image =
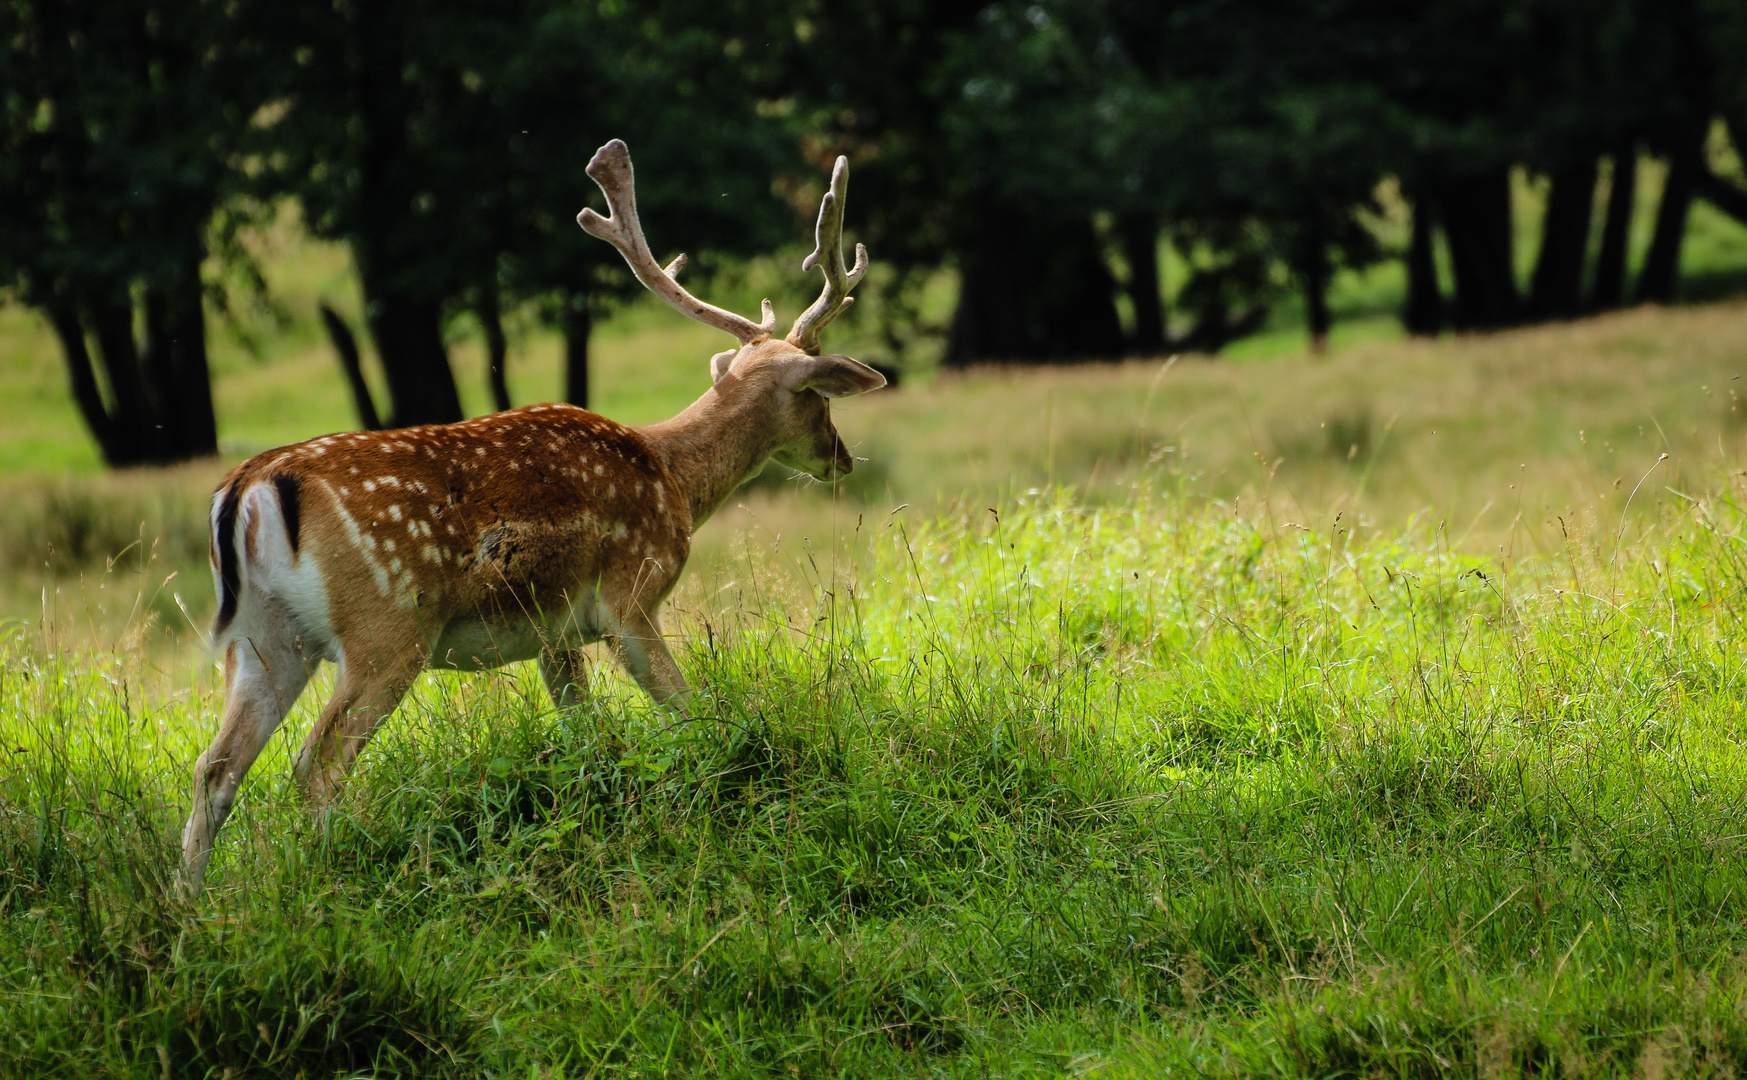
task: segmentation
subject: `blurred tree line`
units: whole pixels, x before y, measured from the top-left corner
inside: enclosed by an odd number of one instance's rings
[[[1700,198],[1747,222],[1747,190],[1713,168],[1713,133],[1747,137],[1747,7],[1736,0],[1202,0],[994,3],[963,0],[652,0],[0,0],[0,283],[44,315],[61,341],[74,397],[109,463],[176,461],[217,451],[206,354],[206,313],[228,299],[212,275],[213,257],[260,281],[238,237],[291,196],[312,233],[350,246],[388,401],[372,400],[355,330],[330,309],[322,313],[367,428],[460,419],[444,334],[461,318],[484,329],[498,407],[506,407],[504,311],[529,310],[564,334],[567,399],[587,403],[587,345],[594,315],[634,289],[612,249],[575,236],[574,211],[597,194],[582,170],[597,144],[621,135],[642,165],[638,197],[663,236],[726,257],[752,256],[795,238],[830,157],[846,152],[857,168],[849,222],[888,269],[886,319],[913,322],[922,283],[942,266],[957,269],[961,288],[947,334],[946,363],[1034,361],[1217,349],[1259,325],[1282,280],[1302,294],[1313,341],[1329,333],[1328,289],[1336,270],[1402,257],[1409,282],[1402,318],[1411,332],[1490,328],[1672,298],[1688,209]],[[1514,168],[1545,178],[1548,192],[1532,273],[1518,280],[1510,196]],[[1635,280],[1626,280],[1637,162],[1647,155],[1667,164],[1649,249]],[[1386,252],[1367,222],[1388,179],[1411,207],[1410,242]],[[1168,325],[1158,256],[1165,241],[1193,268],[1174,296],[1184,326]],[[1441,242],[1454,288],[1439,284]]]

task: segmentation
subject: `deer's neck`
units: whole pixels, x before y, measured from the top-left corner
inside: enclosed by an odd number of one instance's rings
[[[674,418],[639,430],[660,457],[689,503],[694,531],[724,503],[733,490],[765,463],[778,446],[767,418],[763,416],[763,397],[741,383],[724,392],[715,386]]]

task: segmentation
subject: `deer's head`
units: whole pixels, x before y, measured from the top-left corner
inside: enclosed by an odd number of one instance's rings
[[[854,267],[846,266],[842,251],[843,204],[848,178],[848,159],[839,156],[819,212],[815,250],[802,263],[803,272],[818,267],[825,278],[821,296],[798,318],[785,338],[774,338],[775,314],[770,300],[763,301],[760,323],[696,299],[676,281],[687,257],[682,254],[664,269],[655,261],[643,234],[636,210],[632,166],[626,144],[615,138],[597,151],[586,170],[606,194],[610,217],[585,208],[577,217],[583,230],[616,246],[642,284],[686,316],[734,335],[740,346],[715,355],[710,362],[717,400],[726,409],[754,407],[759,415],[759,436],[768,458],[820,480],[833,480],[852,471],[853,461],[830,419],[829,399],[863,393],[885,386],[886,379],[872,368],[843,355],[820,355],[818,332],[854,301],[849,294],[868,268],[866,247],[857,243]]]

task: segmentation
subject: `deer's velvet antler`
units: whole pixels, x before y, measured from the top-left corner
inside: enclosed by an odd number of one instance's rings
[[[821,295],[795,322],[786,340],[811,355],[819,354],[819,332],[853,302],[850,292],[866,273],[868,257],[864,244],[855,244],[856,258],[852,268],[845,265],[842,253],[843,215],[848,176],[848,159],[839,155],[834,166],[830,188],[823,197],[816,227],[816,248],[802,263],[803,272],[818,266],[824,275],[825,283]]]
[[[645,239],[636,208],[633,168],[627,145],[616,138],[599,148],[585,170],[605,194],[610,216],[604,217],[587,207],[578,214],[578,224],[588,233],[615,246],[640,282],[668,304],[694,320],[722,330],[737,338],[743,346],[769,339],[775,329],[775,315],[769,300],[764,300],[762,325],[698,299],[677,283],[676,276],[687,260],[683,253],[664,269],[657,263]]]

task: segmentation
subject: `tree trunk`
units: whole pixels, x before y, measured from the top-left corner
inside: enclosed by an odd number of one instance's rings
[[[1697,178],[1698,186],[1695,194],[1704,198],[1718,209],[1742,223],[1747,224],[1747,191],[1737,187],[1731,182],[1717,175],[1701,161],[1701,169]]]
[[[484,290],[476,313],[481,323],[487,350],[489,387],[495,412],[507,411],[512,407],[507,382],[506,364],[507,358],[507,344],[502,325],[498,295],[494,285]]]
[[[319,310],[324,324],[338,356],[350,390],[361,428],[371,432],[383,428],[371,394],[362,372],[360,352],[353,334],[341,316],[325,303],[320,303]]]
[[[1331,270],[1326,257],[1313,257],[1306,268],[1301,271],[1300,277],[1305,293],[1307,321],[1312,353],[1319,355],[1326,353],[1332,321],[1327,299]]]
[[[1630,236],[1630,228],[1636,195],[1637,153],[1635,146],[1627,142],[1613,152],[1609,197],[1590,301],[1592,309],[1607,310],[1619,307],[1622,301]]]
[[[1444,304],[1438,280],[1434,249],[1434,214],[1428,200],[1421,196],[1413,202],[1410,246],[1407,255],[1408,293],[1403,319],[1407,333],[1414,335],[1435,335],[1442,329],[1444,318]]]
[[[1699,127],[1679,142],[1672,152],[1666,181],[1659,204],[1654,234],[1638,284],[1636,298],[1639,302],[1670,303],[1675,299],[1679,257],[1691,203],[1695,192],[1702,161],[1704,129]]]
[[[406,175],[409,101],[402,83],[404,28],[385,4],[364,1],[351,9],[359,58],[354,89],[359,105],[362,141],[359,163],[360,230],[355,245],[366,301],[367,321],[382,364],[392,405],[391,423],[396,426],[455,422],[463,417],[455,382],[441,337],[441,291],[428,281],[427,246],[406,219],[417,194],[415,179]]]
[[[1582,301],[1582,284],[1592,216],[1597,169],[1596,159],[1589,158],[1558,170],[1552,178],[1529,305],[1529,314],[1536,318],[1570,318],[1578,314]]]
[[[105,463],[113,467],[124,464],[125,448],[121,443],[117,425],[103,401],[85,338],[84,328],[76,314],[69,308],[58,306],[48,309],[47,315],[62,346],[73,397],[88,428],[97,442]]]
[[[1747,191],[1714,173],[1701,154],[1697,194],[1725,213],[1747,225]],[[1725,113],[1725,123],[1730,140],[1737,150],[1747,146],[1747,113],[1730,111]]]
[[[950,367],[982,362],[1044,362],[1121,356],[1124,344],[1113,298],[1114,284],[1089,220],[1078,216],[1056,216],[1030,208],[1002,207],[980,199],[972,209],[976,216],[969,241],[960,251],[961,291],[951,327],[945,362]]]
[[[464,417],[441,335],[439,302],[397,293],[372,292],[366,280],[370,330],[384,369],[392,405],[391,424],[396,427],[457,422]]]
[[[565,348],[565,366],[563,400],[583,408],[589,408],[589,377],[588,348],[592,321],[590,308],[586,293],[577,292],[566,297],[561,317]]]
[[[94,304],[91,321],[105,375],[108,379],[114,406],[110,413],[114,423],[116,454],[110,463],[117,466],[160,463],[167,459],[165,429],[154,393],[142,374],[141,361],[133,327],[134,315],[132,304],[124,297]]]
[[[172,460],[184,460],[214,455],[218,452],[216,425],[205,333],[204,300],[200,274],[201,252],[196,244],[181,258],[177,276],[158,291],[161,311],[155,327],[148,317],[153,336],[148,348],[154,359],[159,397],[167,435],[167,450]],[[148,300],[155,292],[148,290]]]
[[[1458,329],[1484,329],[1508,326],[1518,320],[1520,303],[1513,264],[1509,169],[1501,166],[1446,181],[1440,188],[1440,213],[1455,272],[1456,288],[1454,320]]]
[[[111,468],[167,464],[216,453],[216,431],[212,412],[210,383],[205,361],[203,321],[188,329],[190,316],[172,291],[148,288],[143,309],[147,338],[143,348],[134,336],[134,304],[119,298],[91,305],[94,313],[87,321],[70,305],[56,304],[45,310],[62,348],[74,400],[105,461]],[[112,404],[106,404],[86,340],[86,321],[92,329]]]
[[[1157,249],[1159,226],[1157,218],[1149,214],[1124,215],[1117,224],[1125,260],[1130,268],[1126,290],[1134,311],[1134,327],[1128,350],[1138,356],[1155,356],[1164,352],[1167,332],[1162,303]]]

